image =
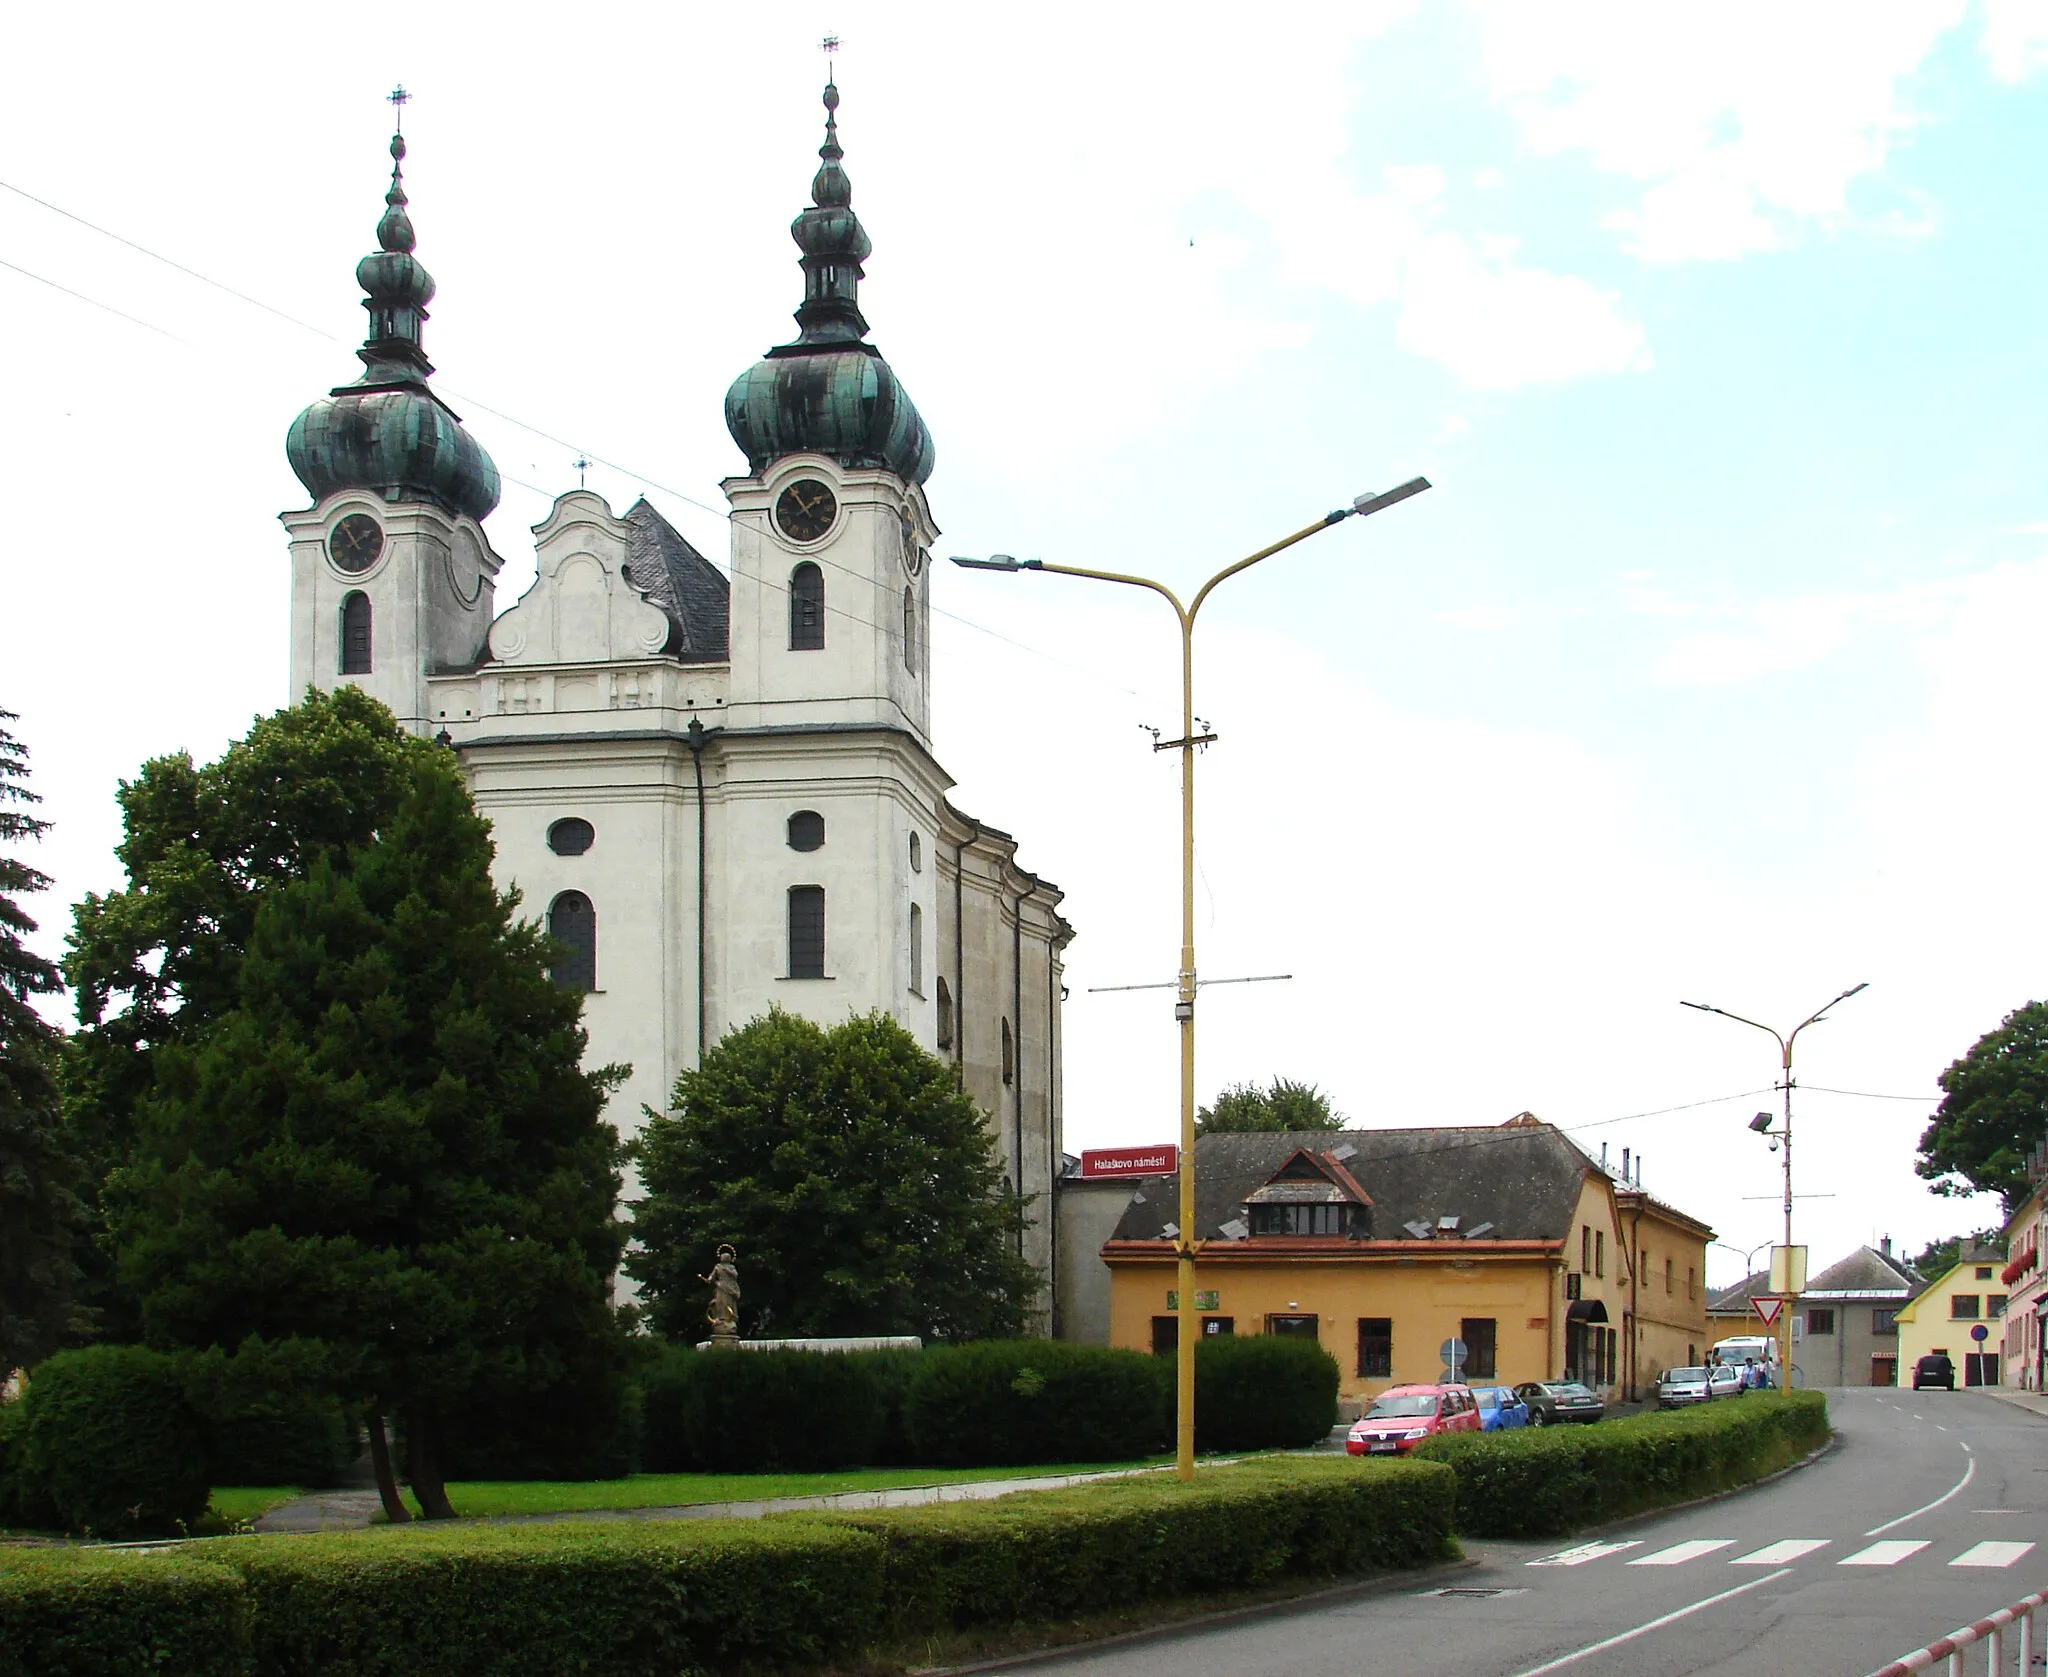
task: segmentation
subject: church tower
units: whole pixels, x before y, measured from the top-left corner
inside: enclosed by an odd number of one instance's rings
[[[421,334],[436,284],[418,259],[401,174],[406,142],[394,132],[392,177],[374,251],[356,268],[369,320],[361,377],[313,403],[291,424],[286,443],[289,462],[315,504],[281,516],[289,534],[292,571],[291,694],[352,682],[388,705],[403,726],[423,736],[436,730],[428,677],[475,664],[491,627],[498,560],[479,523],[496,506],[500,483],[494,463],[433,391]]]

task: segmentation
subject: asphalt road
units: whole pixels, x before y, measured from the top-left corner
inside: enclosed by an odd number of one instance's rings
[[[2048,1420],[1980,1394],[1853,1388],[1828,1394],[1840,1444],[1817,1462],[1759,1488],[1676,1513],[1642,1519],[1561,1544],[1467,1544],[1479,1564],[1431,1585],[1296,1609],[1033,1665],[1033,1672],[1068,1677],[1355,1677],[1363,1671],[1406,1677],[1857,1677],[2048,1584]],[[1971,1650],[1970,1673],[1982,1671],[1982,1650]]]

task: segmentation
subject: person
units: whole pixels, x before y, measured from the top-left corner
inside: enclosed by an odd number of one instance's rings
[[[1745,1361],[1744,1390],[1764,1390],[1767,1384],[1765,1372],[1754,1357],[1747,1357]]]

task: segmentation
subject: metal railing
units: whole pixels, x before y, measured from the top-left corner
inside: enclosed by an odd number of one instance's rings
[[[2026,1677],[2036,1656],[2036,1612],[2048,1601],[2048,1589],[2025,1597],[2020,1601],[1880,1668],[1869,1677],[1899,1677],[1929,1669],[1938,1661],[1947,1659],[1947,1677],[1967,1677],[1964,1650],[1982,1641],[1987,1647],[1986,1677],[2001,1677],[2006,1669],[2005,1630],[2017,1623],[2018,1673]]]

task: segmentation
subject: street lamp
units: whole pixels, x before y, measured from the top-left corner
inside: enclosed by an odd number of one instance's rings
[[[1868,988],[1866,981],[1844,991],[1785,1034],[1761,1023],[1709,1004],[1681,1001],[1683,1006],[1720,1015],[1770,1034],[1780,1047],[1782,1075],[1778,1086],[1783,1092],[1783,1204],[1785,1268],[1779,1337],[1781,1341],[1783,1377],[1789,1389],[1792,1369],[1791,1314],[1805,1277],[1795,1275],[1793,1264],[1792,1091],[1795,1085],[1792,1073],[1794,1043],[1803,1029],[1824,1019],[1833,1007]],[[1759,1134],[1770,1133],[1770,1114],[1760,1112],[1749,1124]]]
[[[1182,931],[1174,1013],[1180,1037],[1180,1154],[1179,1215],[1174,1237],[1177,1260],[1177,1474],[1185,1481],[1194,1475],[1194,1355],[1199,1326],[1195,1287],[1195,1260],[1202,1243],[1195,1238],[1195,1146],[1194,1015],[1197,987],[1194,940],[1194,766],[1196,748],[1215,736],[1197,736],[1193,699],[1193,636],[1197,615],[1212,591],[1226,579],[1348,518],[1368,516],[1430,488],[1427,478],[1416,477],[1382,493],[1360,495],[1351,504],[1219,571],[1203,583],[1187,606],[1169,586],[1145,577],[996,554],[985,558],[955,557],[952,562],[964,568],[1008,572],[1039,571],[1140,587],[1161,595],[1174,610],[1181,630],[1183,725],[1179,740],[1155,742],[1155,750],[1178,749],[1181,755],[1181,881]]]

